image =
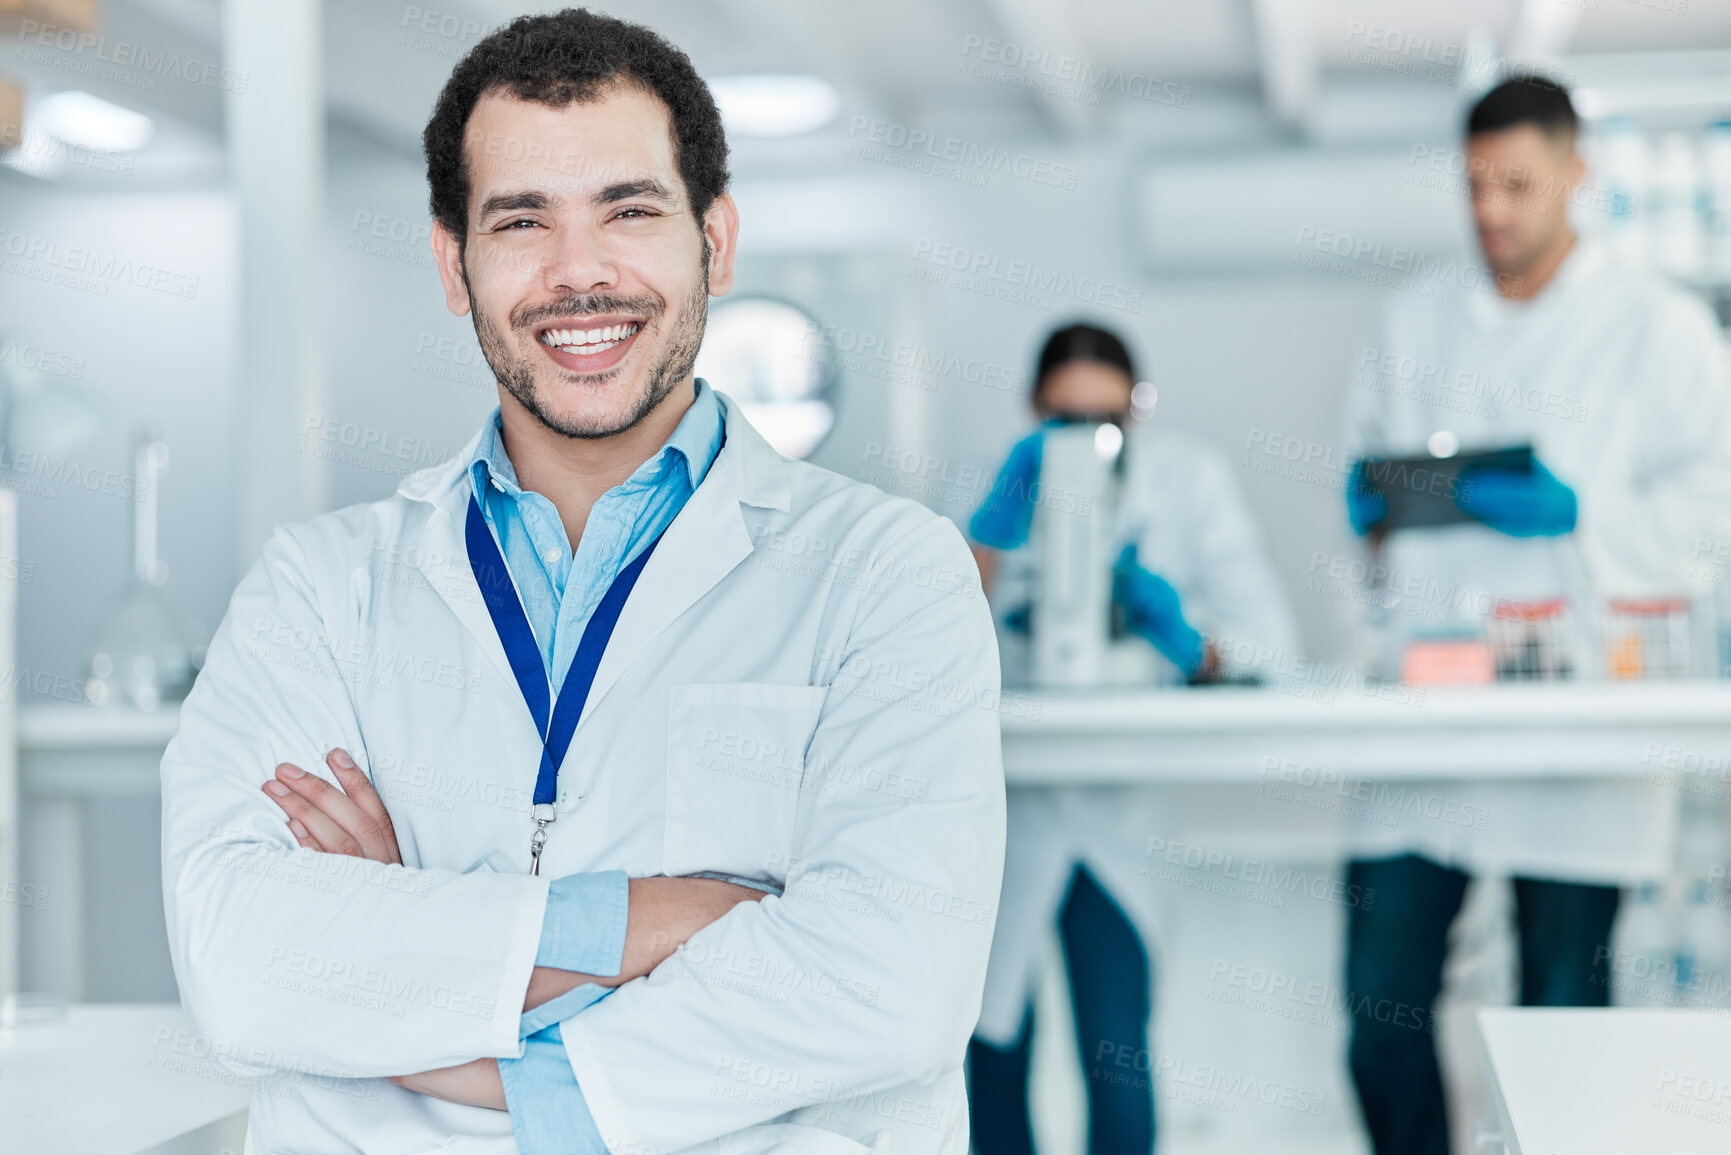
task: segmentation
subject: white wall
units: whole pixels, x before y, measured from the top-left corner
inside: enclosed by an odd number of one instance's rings
[[[66,697],[71,679],[81,679],[103,613],[124,590],[131,574],[132,427],[145,422],[163,431],[172,454],[161,497],[161,547],[174,597],[203,630],[213,630],[237,577],[233,560],[234,482],[234,214],[227,196],[214,192],[72,195],[10,175],[0,185],[0,230],[7,246],[0,278],[0,332],[66,354],[77,375],[53,375],[50,381],[87,393],[103,420],[91,441],[51,460],[28,460],[11,455],[0,465],[0,483],[19,491],[21,569],[19,663],[33,688],[49,685],[42,675],[59,676],[51,696]],[[123,269],[161,269],[182,295],[140,286],[102,272]],[[37,279],[60,275],[71,284]]]
[[[15,693],[21,705],[79,699],[96,633],[132,578],[132,429],[143,422],[162,432],[172,451],[161,495],[161,555],[170,570],[169,593],[197,630],[214,630],[235,582],[235,253],[233,204],[220,192],[75,195],[7,173],[0,182],[0,357],[6,341],[54,352],[49,384],[87,398],[101,420],[88,440],[62,455],[26,458],[12,445],[0,465],[0,483],[18,492],[20,529],[19,657],[0,692]],[[91,945],[85,975],[89,997],[121,1001],[173,998],[158,875],[158,808],[155,799],[119,798],[89,808],[81,844],[54,851],[78,857],[92,882],[86,920]],[[24,989],[61,989],[66,976],[33,974],[28,950],[21,978]],[[23,811],[25,849],[37,838],[28,804]],[[21,928],[27,936],[41,920],[29,911]]]
[[[331,137],[325,247],[327,424],[300,433],[303,452],[328,453],[333,508],[392,494],[403,476],[456,454],[496,402],[496,389],[477,348],[470,319],[449,314],[428,246],[429,221],[424,168],[417,159],[383,150],[372,143],[335,129]]]

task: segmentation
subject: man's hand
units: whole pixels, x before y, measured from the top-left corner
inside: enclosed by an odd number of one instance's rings
[[[498,1064],[494,1058],[483,1058],[456,1066],[407,1075],[391,1077],[391,1081],[408,1090],[451,1102],[503,1111],[507,1109]]]
[[[381,863],[402,865],[402,861],[389,813],[365,774],[344,750],[332,749],[325,760],[340,784],[340,789],[288,762],[276,767],[276,776],[262,787],[289,816],[289,828],[301,847],[322,852],[366,858]]]

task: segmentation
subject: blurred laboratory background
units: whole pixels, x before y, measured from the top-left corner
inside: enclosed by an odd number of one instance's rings
[[[1123,337],[1160,427],[1208,450],[1248,512],[1294,622],[1266,707],[1170,709],[1137,722],[1028,695],[1005,735],[1011,789],[1039,789],[1056,740],[1102,762],[1101,781],[1134,782],[1138,748],[1161,757],[1162,823],[1143,832],[1144,870],[1158,886],[1149,1047],[1113,1069],[1153,1083],[1163,1152],[1368,1152],[1349,1062],[1347,811],[1366,796],[1326,784],[1416,755],[1567,777],[1569,757],[1666,801],[1666,872],[1625,882],[1613,943],[1630,965],[1608,995],[1613,1005],[1731,1010],[1731,890],[1725,882],[1731,658],[1730,546],[1704,537],[1690,582],[1601,605],[1506,605],[1483,624],[1490,672],[1376,683],[1368,555],[1346,514],[1349,392],[1368,372],[1417,389],[1375,336],[1387,302],[1487,280],[1475,236],[1462,125],[1473,103],[1512,69],[1541,69],[1572,91],[1588,173],[1568,203],[1574,229],[1731,318],[1731,5],[1693,0],[608,0],[597,8],[653,27],[690,53],[721,105],[741,226],[737,289],[713,305],[698,374],[737,398],[784,450],[926,504],[967,528],[1015,441],[1032,429],[1036,357],[1056,326],[1085,321]],[[497,399],[469,319],[448,314],[433,262],[420,132],[449,70],[483,35],[531,6],[504,0],[328,0],[321,4],[180,0],[7,0],[0,9],[0,493],[12,502],[3,578],[10,650],[0,723],[0,989],[95,1004],[175,1001],[160,895],[157,768],[181,696],[234,586],[275,523],[389,495],[406,475],[456,454]],[[1475,1011],[1519,1002],[1509,874],[1479,871],[1465,894],[1434,1025],[1459,1152],[1496,1112]],[[1041,1151],[1083,1152],[1090,1064],[1073,1034],[1057,925],[1039,934],[1031,1112]],[[1571,682],[1544,649],[1556,613],[1595,619],[1603,679],[1628,684],[1626,699],[1498,698],[1502,681]],[[1311,744],[1249,741],[1262,724]],[[1192,687],[1170,695],[1237,695],[1243,687]],[[1436,771],[1438,807],[1461,798]]]

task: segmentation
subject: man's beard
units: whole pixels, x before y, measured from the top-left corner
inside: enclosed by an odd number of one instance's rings
[[[632,402],[631,410],[619,422],[605,423],[606,419],[566,420],[553,412],[536,390],[534,354],[516,357],[505,335],[488,320],[463,271],[480,348],[497,381],[543,426],[568,438],[592,439],[612,436],[637,426],[692,372],[706,327],[709,248],[706,242],[700,274],[673,324],[661,359],[652,367],[643,390]],[[655,296],[630,297],[614,293],[604,292],[568,296],[514,314],[511,328],[525,340],[536,341],[532,328],[542,321],[614,312],[642,316],[643,336],[666,317],[666,302]],[[622,364],[590,378],[605,387],[625,371]]]

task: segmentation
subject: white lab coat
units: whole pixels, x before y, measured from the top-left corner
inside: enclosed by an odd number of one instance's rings
[[[786,886],[785,894],[738,907],[694,937],[677,957],[564,1024],[565,1048],[599,1130],[612,1151],[965,1153],[968,1129],[961,1065],[981,991],[1002,862],[1003,808],[995,640],[972,560],[954,525],[913,503],[775,453],[725,397],[726,445],[644,569],[608,647],[559,778],[560,802],[538,879],[526,871],[539,740],[467,563],[463,536],[470,452],[407,479],[394,497],[280,528],[235,594],[163,763],[165,898],[182,998],[218,1057],[267,1077],[251,1101],[248,1152],[515,1152],[508,1115],[412,1094],[376,1077],[519,1053],[518,1018],[540,931],[548,877],[611,868],[642,876],[720,872]],[[299,849],[260,786],[282,760],[316,772],[331,746],[351,750],[389,806],[406,865],[391,868]]]
[[[1170,582],[1179,593],[1186,620],[1205,635],[1234,639],[1246,653],[1265,646],[1282,656],[1294,655],[1298,637],[1286,599],[1226,457],[1185,433],[1132,426],[1126,449],[1126,473],[1117,515],[1119,542],[1136,541],[1140,564]],[[1148,838],[1168,835],[1170,822],[1155,787],[1064,786],[1012,789],[1009,794],[1007,852],[1001,903],[977,1035],[1000,1047],[1014,1039],[1033,991],[1040,942],[1053,924],[1076,864],[1085,864],[1133,921],[1151,951],[1161,919],[1158,883],[1145,873]],[[1117,670],[1140,669],[1140,681],[1177,686],[1184,678],[1147,641],[1133,637],[1118,643]],[[1026,547],[1003,556],[991,598],[1000,611],[1028,602],[1033,574]],[[1027,645],[1023,635],[1000,634],[1007,682],[1026,682]]]
[[[1421,633],[1460,628],[1482,631],[1495,600],[1568,599],[1575,628],[1570,639],[1580,677],[1601,677],[1604,666],[1598,615],[1607,598],[1702,593],[1706,575],[1692,564],[1703,543],[1731,541],[1731,384],[1719,329],[1704,303],[1648,272],[1623,266],[1598,244],[1582,239],[1536,298],[1524,303],[1469,289],[1397,296],[1361,362],[1349,404],[1349,456],[1422,454],[1433,432],[1452,431],[1464,449],[1532,442],[1537,458],[1578,495],[1578,528],[1569,536],[1516,539],[1477,524],[1392,533],[1378,558],[1388,572],[1386,610],[1376,613],[1373,634],[1385,675],[1395,675],[1406,642]],[[1609,884],[1653,877],[1667,870],[1675,826],[1676,792],[1633,780],[1561,787],[1536,783],[1437,784],[1439,792],[1487,813],[1484,829],[1438,822],[1392,827],[1353,823],[1354,848],[1368,857],[1415,850],[1464,869]]]

